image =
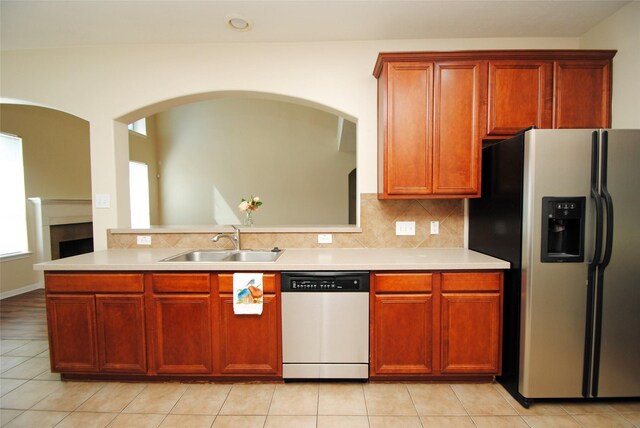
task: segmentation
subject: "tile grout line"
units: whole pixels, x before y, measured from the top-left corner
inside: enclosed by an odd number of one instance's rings
[[[275,394],[276,386],[275,384],[272,392],[271,397],[269,401],[269,408],[268,406],[263,426],[264,427],[266,427],[268,416],[269,418],[269,413],[273,402],[273,398]]]
[[[369,413],[366,396],[364,389],[364,385],[362,384],[361,383],[360,387],[362,390],[362,394],[364,402],[366,415],[367,417],[367,423],[369,427],[370,428],[371,428],[371,418],[370,420],[371,415]]]

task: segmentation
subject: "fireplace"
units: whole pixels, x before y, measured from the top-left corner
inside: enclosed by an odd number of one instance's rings
[[[35,233],[35,246],[38,262],[47,261],[93,251],[92,200],[52,199],[29,198],[32,205],[33,221]]]
[[[93,226],[92,222],[85,222],[83,223],[77,223],[50,225],[51,253],[51,259],[54,260],[58,259],[86,253],[93,251]]]

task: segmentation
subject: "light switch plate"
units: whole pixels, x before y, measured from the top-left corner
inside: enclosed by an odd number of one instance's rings
[[[96,194],[95,197],[95,204],[96,208],[103,209],[111,208],[110,207],[110,195],[108,194]]]
[[[413,221],[397,221],[396,224],[396,235],[401,236],[408,236],[415,235],[415,222]]]
[[[332,234],[318,234],[318,243],[323,244],[328,244],[332,243]]]
[[[433,234],[439,234],[439,221],[431,221],[430,226],[430,233]]]
[[[137,236],[137,245],[151,245],[152,240],[151,236]]]

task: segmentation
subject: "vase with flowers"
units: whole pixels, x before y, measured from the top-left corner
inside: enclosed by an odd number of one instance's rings
[[[238,207],[240,211],[244,212],[245,216],[243,220],[243,225],[248,226],[253,226],[253,212],[257,211],[258,209],[263,203],[258,196],[252,196],[248,199],[242,198],[240,203]]]

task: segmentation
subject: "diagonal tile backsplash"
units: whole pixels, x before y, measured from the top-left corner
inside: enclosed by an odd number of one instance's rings
[[[464,247],[464,214],[463,199],[396,200],[378,200],[376,194],[361,194],[361,232],[333,232],[333,244],[317,244],[317,232],[312,233],[286,232],[280,233],[242,232],[242,248],[269,248],[273,247],[288,248],[414,248],[422,247],[441,248]],[[204,248],[229,247],[229,242],[225,240],[219,243],[210,242],[211,233],[144,233],[152,236],[152,247],[171,248]],[[108,233],[108,248],[136,248],[136,233]],[[416,236],[395,236],[395,221],[416,221]],[[440,234],[430,235],[430,221],[440,221]]]

